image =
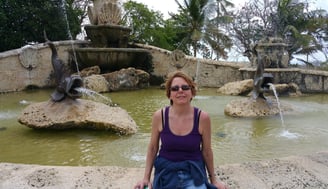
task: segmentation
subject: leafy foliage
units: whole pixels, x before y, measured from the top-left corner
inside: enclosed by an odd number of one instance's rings
[[[124,3],[124,8],[126,12],[126,18],[125,24],[132,28],[133,30],[131,34],[130,39],[135,42],[147,44],[151,45],[170,50],[174,49],[175,34],[175,30],[169,22],[164,21],[163,15],[162,13],[150,10],[143,4],[132,1],[127,1],[129,2]]]
[[[176,14],[171,13],[169,18],[165,20],[162,13],[148,9],[146,5],[129,0],[124,3],[125,15],[125,25],[133,29],[130,39],[136,42],[148,44],[170,50],[180,49],[189,55],[199,54],[205,58],[227,58],[228,51],[234,44],[241,52],[251,49],[251,45],[268,36],[281,37],[288,43],[288,51],[290,56],[298,54],[310,55],[321,50],[328,60],[328,49],[327,45],[328,35],[328,17],[327,10],[308,10],[307,0],[300,1],[286,0],[250,0],[233,14],[229,10],[234,4],[227,0],[175,0],[179,8]],[[44,42],[43,31],[45,30],[50,40],[61,40],[74,39],[81,29],[81,24],[86,15],[86,10],[91,0],[0,0],[0,51],[18,48],[32,42]]]
[[[241,52],[252,48],[252,44],[253,44],[266,37],[280,37],[286,42],[288,46],[287,50],[291,59],[297,54],[307,55],[315,53],[315,52],[324,50],[324,44],[327,39],[327,12],[323,10],[308,10],[308,2],[295,2],[292,0],[277,0],[267,1],[268,0],[259,1],[253,0],[236,12],[234,22],[232,25],[231,35],[237,39],[235,43],[240,49]]]
[[[208,0],[185,0],[182,5],[178,0],[176,0],[177,5],[178,3],[179,10],[178,14],[173,14],[171,15],[176,24],[175,26],[177,29],[179,38],[182,39],[180,46],[185,51],[191,47],[192,47],[193,51],[193,55],[196,56],[198,51],[202,52],[203,57],[209,58],[211,57],[210,48],[217,53],[217,57],[227,58],[227,53],[225,50],[230,48],[232,44],[231,40],[219,26],[219,24],[223,22],[228,20],[225,14],[221,14],[219,11],[219,3],[214,3]],[[222,11],[226,9],[221,7]],[[221,3],[220,5],[222,6],[225,4]]]
[[[0,33],[1,38],[0,45],[0,51],[18,48],[32,42],[43,42],[44,40],[43,31],[46,31],[49,39],[54,40],[64,40],[71,39],[70,33],[74,36],[80,32],[80,26],[81,22],[79,18],[84,11],[73,5],[74,1],[70,0],[65,1],[59,0],[0,0],[0,26],[1,24]]]

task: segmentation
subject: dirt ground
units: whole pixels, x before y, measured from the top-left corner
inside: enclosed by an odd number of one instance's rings
[[[216,167],[217,177],[227,184],[230,189],[324,189],[328,189],[328,151],[305,156],[294,156],[283,158],[252,162],[248,162],[240,164],[229,164]],[[143,177],[143,168],[131,168],[107,166],[91,166],[83,167],[61,166],[47,166],[4,163],[0,163],[0,189],[37,189],[35,188],[49,189],[132,189],[135,183]]]

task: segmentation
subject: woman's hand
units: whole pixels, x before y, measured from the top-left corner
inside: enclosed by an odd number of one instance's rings
[[[230,189],[222,182],[216,181],[217,182],[211,184],[215,185],[218,189]]]
[[[134,187],[134,189],[152,189],[152,185],[150,181],[146,180],[141,180],[143,181],[139,181]]]
[[[229,189],[228,186],[227,186],[222,182],[218,181],[214,181],[214,183],[212,182],[213,185],[218,189]]]

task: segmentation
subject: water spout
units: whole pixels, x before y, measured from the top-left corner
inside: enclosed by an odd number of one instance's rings
[[[279,113],[282,125],[283,126],[285,127],[285,125],[282,111],[280,103],[277,92],[274,85],[272,83],[268,83],[268,84],[270,87],[270,88],[273,92],[276,99],[279,111]]]
[[[81,87],[77,87],[76,89],[75,87],[75,90],[82,94],[87,95],[85,96],[90,97],[94,100],[98,102],[100,102],[110,106],[114,106],[114,104],[113,104],[111,99],[108,97],[101,95],[101,94],[89,89]]]
[[[280,118],[281,122],[281,126],[282,125],[284,130],[281,132],[279,136],[284,137],[290,139],[295,139],[302,135],[300,135],[296,133],[293,133],[288,130],[287,130],[284,119],[282,110],[280,102],[278,96],[275,86],[271,83],[269,83],[267,84],[271,87],[270,88],[273,92],[276,99],[279,111]]]

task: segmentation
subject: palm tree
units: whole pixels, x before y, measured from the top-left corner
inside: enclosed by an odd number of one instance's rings
[[[319,50],[322,50],[322,46],[317,40],[315,36],[318,31],[323,24],[319,22],[323,20],[320,18],[320,14],[318,15],[319,12],[317,10],[313,11],[307,11],[307,3],[293,3],[293,0],[279,0],[277,9],[277,13],[274,19],[274,33],[279,36],[284,36],[288,44],[288,52],[291,59],[293,54],[306,54],[306,55],[314,53]]]
[[[193,56],[196,57],[197,53],[200,49],[205,49],[209,46],[216,52],[222,56],[226,57],[226,53],[224,50],[225,47],[231,48],[231,41],[229,37],[225,35],[223,31],[218,28],[213,21],[215,17],[216,3],[214,3],[209,0],[184,0],[182,4],[177,0],[175,0],[178,5],[179,9],[178,14],[172,15],[172,19],[176,21],[178,33],[181,37],[181,46],[183,47],[186,45],[192,47],[193,51]],[[218,41],[222,42],[220,46],[218,43]]]
[[[327,41],[327,12],[324,10],[317,10],[309,11],[307,8],[308,3],[304,3],[293,0],[274,0],[270,1],[264,0],[260,1],[256,0],[252,0],[235,14],[234,22],[232,25],[232,36],[237,39],[236,44],[238,41],[241,52],[252,49],[254,44],[255,44],[260,40],[266,37],[276,37],[283,38],[288,45],[287,49],[290,61],[296,53],[297,54],[309,55],[315,52],[324,50],[323,44]]]
[[[216,0],[216,17],[212,20],[213,24],[214,25],[218,28],[220,28],[221,25],[226,25],[232,22],[233,20],[232,13],[227,10],[227,8],[231,7],[232,9],[234,6],[234,4],[227,0]],[[228,35],[220,35],[224,33],[225,32],[217,32],[218,36],[216,44],[217,48],[216,53],[216,59],[218,60],[220,56],[220,55],[224,55],[226,54],[224,50],[225,47],[231,48],[232,44],[232,43],[229,37],[226,36]],[[224,44],[222,45],[217,45],[219,44]]]

